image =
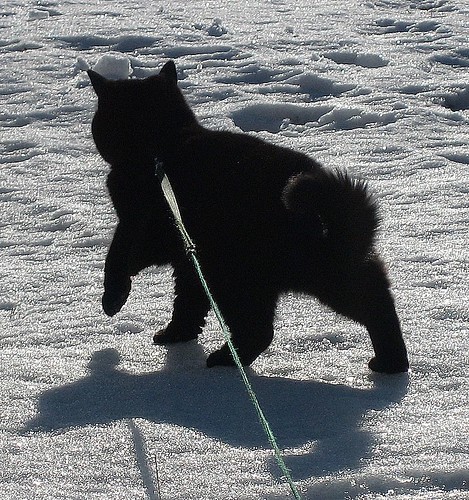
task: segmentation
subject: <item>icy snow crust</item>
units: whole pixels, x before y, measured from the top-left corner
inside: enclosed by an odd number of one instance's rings
[[[96,100],[83,69],[94,66],[118,75],[144,77],[157,71],[168,58],[175,58],[182,88],[204,125],[243,131],[310,153],[330,167],[345,167],[368,182],[378,197],[383,221],[378,245],[388,264],[412,364],[410,376],[376,376],[365,367],[372,352],[368,336],[361,328],[321,307],[313,298],[284,295],[279,305],[274,344],[252,367],[249,375],[304,498],[469,499],[468,260],[469,133],[468,94],[469,39],[468,2],[451,0],[245,1],[46,1],[4,0],[0,8],[0,163],[0,366],[2,383],[0,433],[1,499],[159,499],[156,470],[162,499],[281,499],[290,497],[235,369],[205,369],[205,355],[223,342],[212,317],[200,342],[167,349],[151,345],[152,334],[169,320],[172,300],[171,269],[151,269],[136,278],[130,300],[118,316],[109,320],[99,308],[104,257],[116,220],[104,188],[107,167],[96,153],[89,129]]]

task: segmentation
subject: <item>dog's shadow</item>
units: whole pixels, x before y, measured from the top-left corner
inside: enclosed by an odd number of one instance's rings
[[[161,371],[136,375],[117,369],[121,358],[115,349],[107,349],[95,352],[89,365],[90,375],[71,384],[45,391],[39,398],[37,416],[25,425],[24,432],[49,432],[95,424],[102,424],[129,418],[142,418],[154,422],[175,424],[183,427],[195,429],[206,435],[237,447],[256,448],[267,448],[269,444],[238,373],[233,369],[218,368],[209,370],[203,368],[205,358],[202,348],[194,342],[183,346],[174,346],[169,349],[166,367]],[[287,461],[298,479],[358,466],[360,459],[368,455],[372,441],[371,434],[358,426],[367,410],[384,408],[400,400],[406,392],[408,380],[406,376],[375,376],[372,389],[355,389],[346,386],[276,377],[258,376],[250,369],[249,378],[266,416],[282,448],[301,448],[301,453],[293,450]]]

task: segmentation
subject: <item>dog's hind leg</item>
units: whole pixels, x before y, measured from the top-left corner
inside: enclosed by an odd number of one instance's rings
[[[376,256],[363,262],[348,266],[335,267],[321,279],[321,284],[315,292],[320,300],[331,307],[337,312],[346,316],[360,323],[366,327],[370,336],[375,354],[369,363],[369,368],[376,372],[391,373],[406,372],[409,366],[407,353],[388,280],[382,263]]]
[[[224,299],[219,303],[221,311],[230,331],[232,343],[243,366],[248,366],[269,346],[273,338],[273,319],[277,296],[269,292],[261,293],[258,289],[254,292],[248,287],[241,287],[238,293],[231,293],[229,298]],[[235,364],[227,343],[225,343],[220,349],[209,355],[206,366],[211,367],[218,365],[231,366]]]

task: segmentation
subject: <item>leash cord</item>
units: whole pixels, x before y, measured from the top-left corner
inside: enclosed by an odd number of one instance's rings
[[[175,220],[178,229],[183,240],[186,252],[192,261],[205,292],[216,317],[221,327],[224,336],[234,361],[240,373],[245,386],[252,403],[256,411],[260,422],[271,446],[274,452],[276,461],[296,500],[301,500],[302,498],[297,488],[292,479],[290,472],[285,463],[273,432],[260,404],[236,350],[231,340],[229,329],[204,277],[199,260],[196,254],[196,248],[185,227],[181,216],[176,197],[169,180],[164,170],[161,162],[155,161],[155,175],[159,181],[165,198],[170,208]]]

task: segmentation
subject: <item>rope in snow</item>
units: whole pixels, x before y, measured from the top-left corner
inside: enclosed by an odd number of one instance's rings
[[[235,363],[240,373],[251,401],[257,413],[260,422],[273,450],[278,465],[285,479],[289,485],[295,499],[300,500],[302,498],[296,486],[293,481],[289,470],[286,466],[276,439],[250,382],[230,337],[229,329],[215,300],[204,277],[199,261],[196,254],[196,248],[185,227],[181,216],[175,195],[168,178],[163,168],[163,164],[155,160],[155,174],[160,182],[163,193],[168,204],[172,212],[178,229],[182,237],[186,252],[192,261],[211,306],[219,323],[228,346]]]

